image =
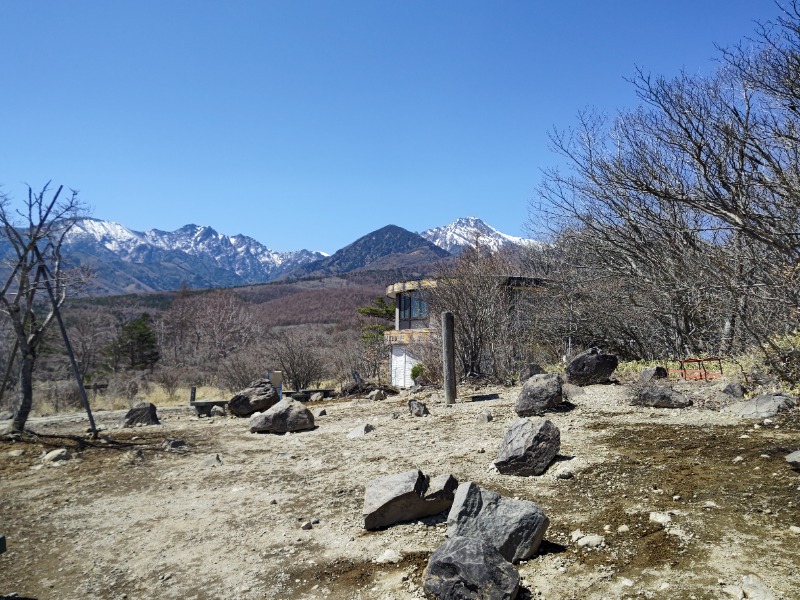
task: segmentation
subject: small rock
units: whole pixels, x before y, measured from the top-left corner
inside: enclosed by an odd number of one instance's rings
[[[180,448],[186,446],[186,442],[184,440],[168,438],[161,443],[161,449],[167,450]]]
[[[223,464],[222,460],[218,454],[213,454],[204,459],[200,462],[199,467],[204,468],[208,468],[220,466]]]
[[[430,413],[427,407],[424,403],[412,399],[408,401],[408,405],[409,411],[412,416],[421,417],[429,415]]]
[[[739,381],[733,381],[728,383],[723,390],[723,393],[736,398],[744,398],[745,390]]]
[[[12,450],[8,452],[8,455],[14,457],[19,457],[23,455],[24,455],[25,451],[21,449],[16,449],[18,450]]]
[[[321,408],[314,413],[315,418],[319,418],[320,417],[325,416],[328,414],[326,410],[327,409]]]
[[[56,463],[60,461],[64,461],[69,460],[72,458],[70,454],[66,448],[61,448],[52,451],[46,454],[42,458],[42,464],[51,464]]]
[[[377,389],[370,392],[367,397],[373,401],[382,401],[386,399],[386,395],[381,389]]]
[[[734,463],[738,463],[744,461],[744,460],[742,456],[738,456],[734,458],[732,462]]]
[[[743,577],[742,586],[741,586],[746,598],[758,600],[774,600],[775,596],[759,577],[751,574]]]
[[[623,524],[618,527],[617,530],[618,533],[626,533],[630,531],[630,529],[628,525]]]
[[[798,450],[793,452],[786,456],[786,461],[794,468],[800,470],[800,450]]]
[[[592,535],[586,535],[577,540],[578,547],[584,547],[595,548],[601,546],[605,541],[604,537],[599,535],[594,534]]]
[[[721,591],[732,598],[736,600],[743,600],[745,597],[743,589],[739,586],[729,585],[721,588]]]
[[[671,517],[668,513],[658,512],[651,512],[649,515],[649,520],[662,525],[666,525],[672,521]]]
[[[607,539],[600,535],[592,534],[594,535],[586,535],[578,540],[578,545],[582,548],[596,548],[603,545]]]
[[[302,530],[311,530],[313,527],[312,523],[309,521],[308,521],[304,523],[303,524],[301,527]]]
[[[800,527],[792,525],[792,526],[789,527],[789,531],[796,534],[800,534]]]
[[[226,412],[224,408],[221,406],[216,405],[211,408],[210,412],[210,416],[213,417],[222,417],[226,416]]]
[[[476,422],[481,423],[487,423],[493,421],[493,415],[490,411],[486,410],[487,411],[483,411],[476,416]]]
[[[389,563],[396,564],[402,560],[402,555],[393,549],[387,549],[375,560],[379,564],[385,564]]]
[[[668,377],[668,373],[666,369],[662,366],[654,366],[652,367],[648,367],[642,370],[640,374],[639,381],[642,383],[648,383],[655,379],[665,379]]]
[[[347,435],[347,438],[353,439],[365,436],[366,434],[375,430],[375,428],[372,424],[364,423],[351,430]]]

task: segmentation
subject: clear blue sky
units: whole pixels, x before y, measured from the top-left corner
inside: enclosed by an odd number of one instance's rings
[[[93,0],[0,0],[0,182],[6,192],[21,198],[27,182],[36,187],[48,179],[79,190],[95,216],[141,230],[153,228],[171,230],[188,223],[209,225],[226,234],[244,233],[277,250],[315,249],[331,252],[390,222],[417,232],[474,214],[508,234],[521,235],[540,170],[557,162],[548,148],[547,131],[572,125],[579,110],[591,105],[609,112],[635,104],[631,86],[623,80],[639,65],[658,74],[711,73],[718,55],[713,44],[732,45],[754,32],[754,21],[774,18],[779,10],[771,0],[494,0],[315,0],[251,1]]]

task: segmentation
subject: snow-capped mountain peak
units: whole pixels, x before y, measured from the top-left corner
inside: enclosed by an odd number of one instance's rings
[[[68,234],[65,242],[65,254],[71,249],[92,255],[97,254],[93,249],[107,251],[109,258],[122,263],[158,267],[162,265],[174,265],[176,271],[192,271],[209,272],[212,268],[229,273],[229,284],[263,283],[306,263],[322,258],[323,254],[305,250],[285,252],[273,251],[254,239],[241,234],[231,236],[219,233],[211,227],[188,224],[172,232],[153,229],[143,232],[134,231],[117,223],[87,218],[78,221]],[[214,284],[210,278],[208,285]]]
[[[446,226],[429,229],[421,233],[421,236],[449,252],[456,254],[468,247],[472,247],[478,244],[491,250],[496,251],[509,244],[520,245],[528,245],[537,242],[506,234],[487,224],[478,217],[463,217]]]

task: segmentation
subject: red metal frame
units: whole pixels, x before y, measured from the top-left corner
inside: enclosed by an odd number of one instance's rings
[[[667,372],[671,375],[677,375],[686,380],[706,380],[719,378],[723,373],[721,361],[720,357],[706,357],[704,358],[696,358],[674,359],[679,365],[679,369],[671,369]],[[707,367],[711,367],[714,362],[719,371],[709,371]]]

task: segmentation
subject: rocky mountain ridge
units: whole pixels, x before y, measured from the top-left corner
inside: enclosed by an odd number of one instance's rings
[[[362,270],[392,270],[414,276],[430,273],[442,259],[458,252],[476,240],[494,250],[508,244],[525,244],[525,240],[504,234],[475,217],[467,217],[446,226],[428,230],[419,235],[392,224],[369,233],[331,255],[307,250],[276,252],[254,239],[244,235],[224,235],[210,227],[189,224],[171,232],[154,229],[143,232],[133,230],[117,223],[88,218],[78,221],[65,240],[63,253],[69,265],[90,267],[96,274],[89,290],[94,295],[164,291],[187,285],[192,288],[207,288],[249,285],[281,279],[297,280],[309,277],[322,277]]]

